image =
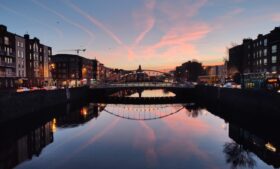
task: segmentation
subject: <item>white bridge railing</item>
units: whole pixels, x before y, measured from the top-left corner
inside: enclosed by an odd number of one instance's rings
[[[159,87],[168,88],[172,87],[183,88],[194,88],[194,86],[193,84],[185,83],[173,83],[155,82],[133,82],[131,83],[101,83],[96,85],[92,85],[91,88],[122,88],[139,87],[152,87],[150,88],[156,87],[154,88]]]

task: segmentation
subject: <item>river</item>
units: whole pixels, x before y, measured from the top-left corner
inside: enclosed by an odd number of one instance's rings
[[[44,121],[30,127],[19,126],[12,129],[7,129],[7,133],[1,137],[0,152],[0,169],[58,169],[62,168],[73,169],[81,168],[86,169],[113,169],[143,169],[147,168],[170,169],[209,169],[246,168],[267,169],[279,166],[280,156],[274,144],[236,125],[229,123],[205,109],[197,108],[194,103],[166,104],[137,105],[89,103],[72,109],[70,104],[65,108],[65,112],[58,115],[49,117]],[[175,94],[160,90],[142,92],[141,97],[148,97],[152,95],[158,97],[174,96]],[[136,93],[129,96],[134,97],[140,96]],[[15,131],[17,134],[8,134]]]

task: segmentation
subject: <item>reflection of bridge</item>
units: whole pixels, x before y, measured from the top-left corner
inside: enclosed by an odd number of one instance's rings
[[[143,104],[147,105],[156,104],[171,104],[182,103],[186,101],[181,99],[180,99],[177,97],[168,96],[166,97],[122,97],[114,96],[110,96],[108,97],[104,97],[97,100],[97,102],[100,102],[108,104]]]
[[[126,119],[131,120],[141,120],[139,121],[146,120],[154,120],[164,118],[175,114],[186,108],[192,107],[196,105],[193,103],[188,103],[186,104],[175,104],[155,105],[157,104],[149,105],[136,105],[112,104],[108,104],[104,110],[103,111],[115,116]]]

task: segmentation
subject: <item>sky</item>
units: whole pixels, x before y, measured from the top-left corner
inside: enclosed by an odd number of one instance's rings
[[[43,0],[0,0],[0,24],[6,25],[9,31],[23,36],[26,32],[32,37],[38,37],[43,44],[51,46],[54,54],[63,53],[75,54],[75,49],[87,49],[79,54],[88,58],[96,59],[105,64],[106,67],[129,69],[136,69],[140,63],[143,69],[171,69],[182,64],[190,60],[197,60],[201,62],[205,65],[210,65],[221,64],[227,56],[227,48],[235,44],[240,44],[244,38],[256,38],[258,34],[267,34],[275,27],[280,25],[280,0]]]

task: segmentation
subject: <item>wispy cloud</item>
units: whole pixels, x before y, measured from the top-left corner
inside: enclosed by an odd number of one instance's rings
[[[69,1],[65,1],[66,4],[68,5],[78,13],[89,20],[90,22],[102,30],[114,40],[117,44],[122,45],[123,45],[123,43],[117,35],[115,34],[110,30],[102,23],[99,20],[92,16],[88,14],[81,9],[76,5]]]
[[[155,18],[153,13],[156,5],[156,0],[146,0],[144,5],[144,9],[137,10],[137,11],[133,13],[134,21],[137,27],[141,27],[139,28],[143,30],[142,31],[136,38],[134,42],[134,45],[138,45],[145,37],[153,28],[155,24]]]
[[[89,34],[90,40],[87,44],[89,44],[94,38],[95,37],[93,32],[92,32],[84,26],[83,25],[68,18],[62,14],[54,10],[42,3],[36,0],[32,0],[32,2],[33,2],[44,9],[55,15],[61,19],[69,24],[74,26],[84,32],[85,32],[88,36]]]
[[[26,20],[27,20],[38,23],[39,24],[43,26],[44,27],[50,28],[51,29],[56,32],[59,37],[59,38],[63,38],[63,31],[56,27],[52,26],[50,26],[50,25],[40,21],[41,20],[34,19],[36,18],[30,18],[32,17],[23,14],[17,11],[2,4],[0,4],[0,8],[1,8],[14,14],[18,16],[22,17]]]

